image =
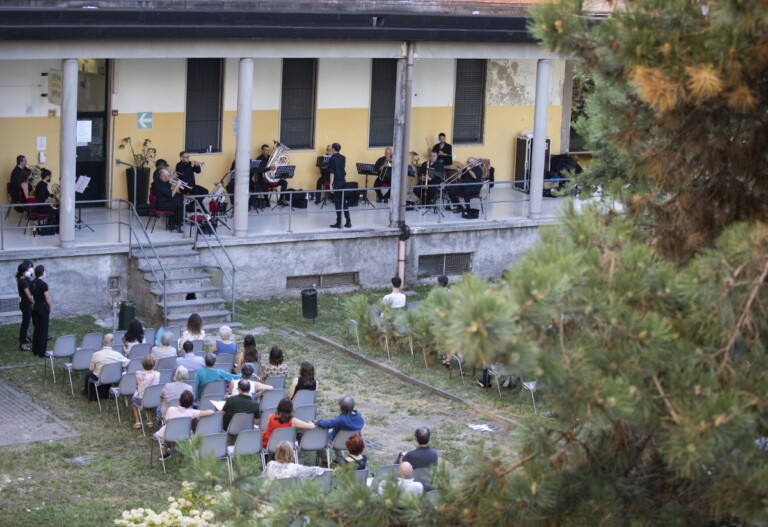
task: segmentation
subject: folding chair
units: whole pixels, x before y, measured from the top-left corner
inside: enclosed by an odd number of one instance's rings
[[[251,429],[249,430],[242,430],[237,436],[234,446],[228,448],[228,459],[230,468],[230,472],[234,477],[234,459],[239,456],[252,455],[259,456],[261,452],[261,445],[262,435],[261,431]]]
[[[449,379],[452,374],[452,363],[455,361],[458,367],[458,371],[462,381],[462,384],[465,384],[464,372],[463,367],[463,358],[457,354],[452,356],[451,361],[451,365],[449,365]]]
[[[357,348],[360,349],[360,344],[359,333],[358,329],[359,325],[358,321],[354,319],[348,319],[348,323],[353,327],[355,333],[357,344]]]
[[[157,384],[149,386],[145,390],[142,399],[141,407],[139,407],[139,417],[141,425],[142,433],[146,438],[144,418],[142,411],[152,410],[156,412],[157,407],[161,405],[161,399],[160,395],[165,384]]]
[[[285,390],[281,389],[275,389],[268,391],[264,391],[261,398],[260,406],[269,408],[273,407],[277,407],[278,403],[285,397]]]
[[[262,449],[260,453],[261,457],[263,471],[266,467],[266,457],[270,454],[274,454],[279,443],[283,441],[288,441],[293,446],[295,443],[296,429],[292,427],[284,428],[273,430],[266,448]],[[296,452],[294,449],[294,461],[298,463]]]
[[[159,383],[164,384],[168,383],[173,381],[173,376],[175,371],[175,367],[174,369],[165,369],[159,370],[160,376]]]
[[[128,358],[132,360],[136,359],[140,359],[147,355],[151,352],[151,347],[152,347],[150,343],[139,343],[134,345],[129,353]]]
[[[309,478],[298,478],[298,485],[309,484],[313,484],[318,485],[321,491],[325,491],[327,493],[331,492],[333,485],[333,474],[330,470],[322,473],[322,474]]]
[[[124,335],[128,331],[124,330],[117,330],[113,332],[113,347],[118,350],[122,350],[123,340]]]
[[[204,340],[200,339],[196,340],[192,340],[193,346],[193,352],[203,352],[204,350]]]
[[[361,435],[361,430],[356,430],[352,431],[346,430],[339,430],[336,434],[332,443],[332,444],[326,446],[326,459],[328,468],[330,468],[330,451],[333,450],[337,457],[341,457],[342,452],[346,450],[346,442],[349,437],[354,434]]]
[[[56,383],[56,378],[54,368],[54,359],[59,358],[70,358],[76,353],[76,343],[74,335],[65,335],[57,337],[57,338],[54,344],[54,350],[45,352],[45,357],[49,358],[50,362],[50,366],[53,378],[53,382]]]
[[[103,333],[89,333],[84,336],[78,349],[93,349],[97,350],[102,348],[103,344]]]
[[[166,473],[165,463],[165,459],[162,454],[163,450],[163,446],[167,443],[174,443],[180,441],[189,439],[191,436],[191,417],[177,417],[168,421],[165,428],[164,437],[160,437],[157,433],[153,434],[154,441],[151,442],[150,460],[150,467],[152,463],[154,446],[156,441],[160,451],[160,458],[164,473]]]
[[[440,490],[436,489],[432,490],[425,493],[427,500],[431,505],[436,506],[438,503],[441,496]]]
[[[212,456],[217,459],[224,460],[227,467],[230,483],[232,480],[232,475],[228,457],[228,435],[225,433],[219,433],[202,436],[201,447],[201,455],[206,456]]]
[[[211,393],[206,395],[205,395],[200,399],[199,408],[201,411],[206,410],[212,410],[217,411],[216,407],[212,403],[212,401],[223,401],[227,396],[223,393]]]
[[[251,413],[235,413],[230,421],[226,432],[231,436],[238,436],[242,431],[253,430],[253,426],[255,414]]]
[[[143,357],[137,358],[131,358],[129,363],[125,371],[129,373],[133,373],[143,370],[142,361]]]
[[[303,433],[297,451],[297,457],[304,452],[315,452],[317,456],[321,452],[326,450],[328,443],[327,434],[328,436],[327,430],[319,427],[301,432]]]
[[[92,385],[95,390],[100,411],[101,411],[100,396],[98,388],[103,385],[109,385],[119,383],[122,376],[122,365],[119,361],[114,363],[106,364],[101,371],[98,380],[89,379],[89,386]]]
[[[272,386],[276,390],[284,390],[285,386],[286,376],[272,376],[266,378],[262,383]]]
[[[212,381],[205,385],[202,393],[201,398],[209,394],[223,394],[227,393],[228,383],[224,380],[215,380],[217,381]]]
[[[534,393],[537,388],[537,380],[531,381],[523,381],[522,384],[523,390],[521,390],[521,395],[526,389],[530,392],[535,413],[537,416],[537,409],[535,401]]]
[[[223,414],[218,412],[213,414],[199,418],[195,433],[197,435],[204,436],[208,435],[219,434],[223,432],[223,428],[222,424],[223,420]]]
[[[90,362],[92,357],[95,352],[95,349],[83,349],[76,350],[76,352],[72,357],[71,362],[64,363],[64,367],[67,371],[69,378],[70,388],[73,397],[74,393],[72,378],[72,371],[89,371]]]
[[[378,492],[380,486],[382,482],[390,479],[394,479],[398,477],[400,464],[392,464],[390,465],[385,465],[376,470],[376,472],[374,476],[370,487],[373,492]]]
[[[224,353],[216,355],[216,361],[215,368],[223,370],[227,372],[231,372],[233,368],[236,355],[231,353]]]
[[[110,388],[110,394],[115,399],[119,422],[121,425],[121,417],[119,405],[119,399],[121,396],[129,398],[136,392],[136,380],[135,373],[124,373],[120,379],[119,386]]]
[[[502,395],[501,390],[501,386],[500,378],[502,377],[511,375],[510,372],[500,368],[497,370],[495,366],[488,367],[488,376],[494,378],[494,384],[496,385],[499,396],[501,400]]]
[[[169,357],[165,357],[156,362],[154,369],[159,371],[164,370],[170,369],[171,370],[175,370],[177,357],[173,356]]]
[[[316,405],[310,405],[294,406],[294,417],[302,421],[310,422],[316,418]]]
[[[259,429],[263,431],[267,429],[268,421],[270,416],[276,413],[276,407],[271,407],[269,408],[260,408],[261,414],[259,425]]]
[[[314,405],[316,402],[316,390],[301,390],[294,393],[293,399],[292,399],[294,407],[298,407],[308,405]]]
[[[144,336],[145,344],[150,346],[150,350],[155,344],[155,335],[156,333],[155,328],[145,328],[144,331]]]

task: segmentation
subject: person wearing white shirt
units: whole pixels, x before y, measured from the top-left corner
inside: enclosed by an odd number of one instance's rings
[[[392,278],[391,282],[392,284],[392,292],[389,294],[383,297],[383,302],[387,303],[394,309],[399,309],[405,307],[406,303],[406,296],[400,290],[401,284],[402,286],[402,281],[400,277],[397,276]]]

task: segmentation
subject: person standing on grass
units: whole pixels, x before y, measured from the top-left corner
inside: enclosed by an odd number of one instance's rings
[[[20,351],[30,351],[30,341],[28,337],[28,331],[33,311],[34,300],[30,289],[34,273],[33,264],[30,260],[26,260],[18,266],[16,276],[18,292],[20,299],[19,308],[22,314],[22,320],[19,332],[19,347]]]
[[[46,272],[43,265],[39,265],[35,267],[35,277],[30,286],[33,299],[32,320],[34,324],[32,350],[33,354],[39,357],[45,357],[48,340],[48,332],[50,313],[52,305],[48,284],[43,280],[46,276]]]

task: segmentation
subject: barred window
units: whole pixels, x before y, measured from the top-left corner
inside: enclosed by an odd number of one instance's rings
[[[445,254],[421,255],[418,259],[418,269],[417,274],[418,278],[435,277],[441,275],[459,275],[472,270],[472,253],[449,253]]]
[[[222,107],[223,85],[223,59],[187,59],[187,66],[185,145],[185,150],[191,152],[221,152]]]
[[[394,121],[397,83],[397,59],[372,59],[370,115],[369,121],[369,147],[384,147],[393,145]]]
[[[283,59],[281,108],[280,119],[280,142],[293,149],[313,149],[315,111],[317,59]]]
[[[483,139],[485,90],[486,84],[486,59],[457,59],[456,70],[453,133],[453,144],[470,143],[481,143]]]

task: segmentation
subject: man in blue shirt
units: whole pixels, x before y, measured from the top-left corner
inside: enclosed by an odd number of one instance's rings
[[[223,380],[228,383],[233,380],[242,378],[240,374],[232,374],[220,369],[213,368],[216,362],[216,355],[209,353],[205,356],[205,368],[196,370],[195,379],[197,383],[197,399],[200,399],[204,390],[205,386],[211,382],[219,380]]]
[[[339,400],[340,415],[332,419],[313,420],[316,426],[330,430],[328,437],[331,444],[339,430],[356,431],[360,431],[364,425],[364,420],[361,414],[355,410],[355,404],[354,399],[350,396],[346,395]],[[336,459],[341,458],[341,450],[334,449]],[[327,462],[324,450],[322,456],[323,462]]]

